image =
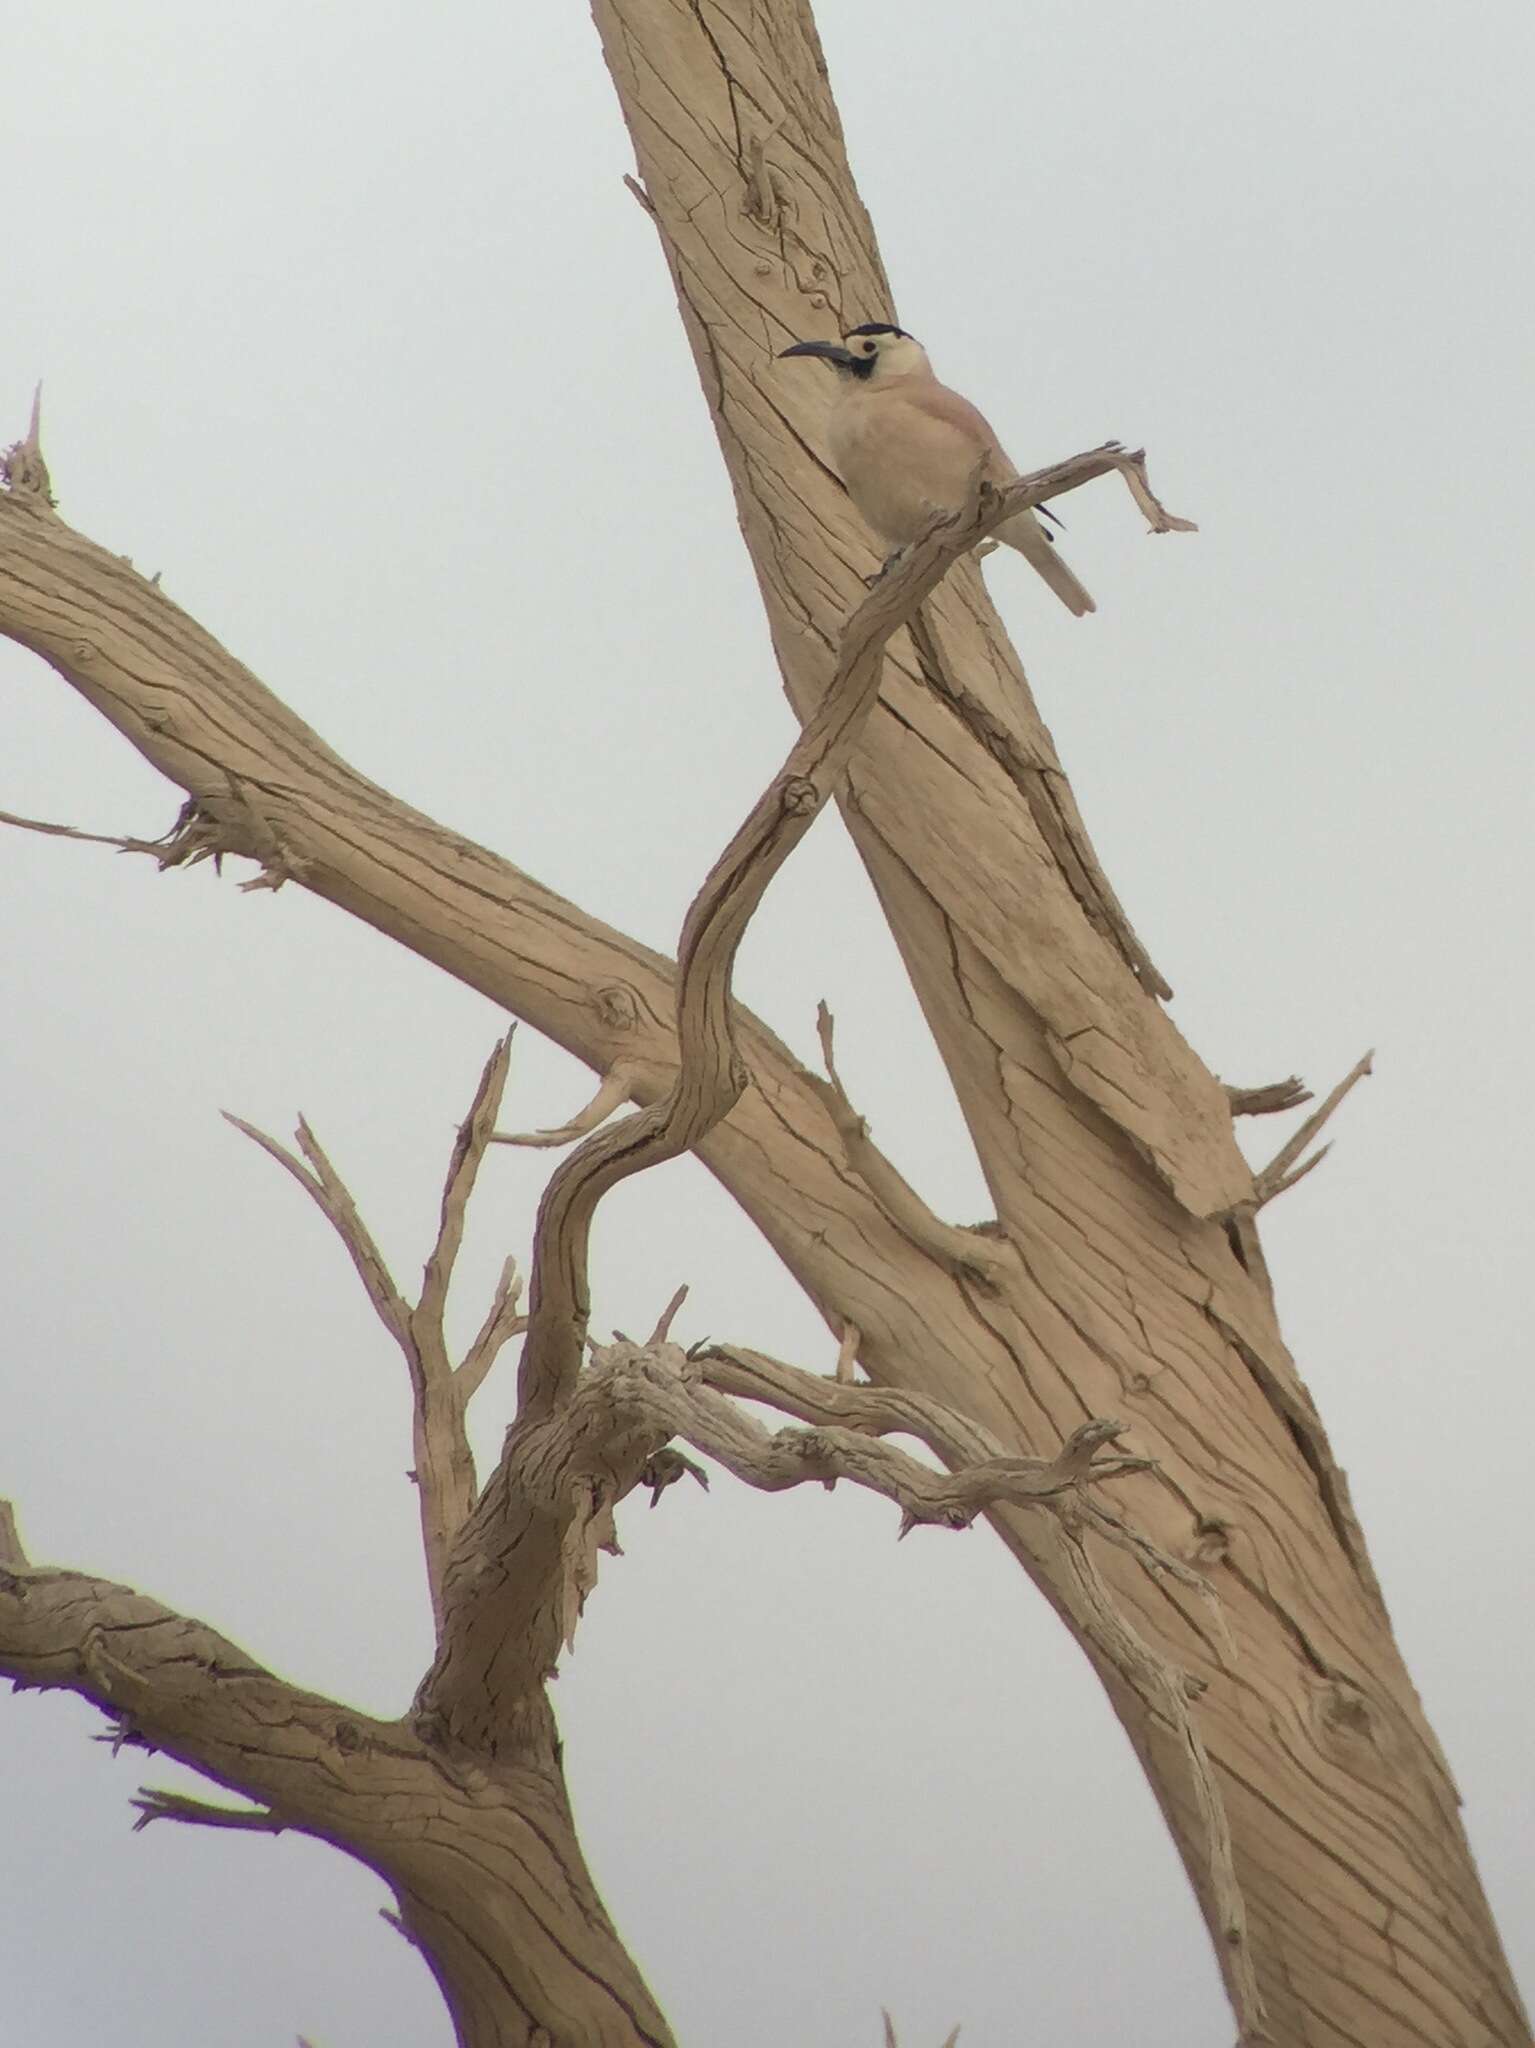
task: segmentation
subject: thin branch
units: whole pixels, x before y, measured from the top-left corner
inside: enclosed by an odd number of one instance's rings
[[[42,386],[40,381],[35,387],[27,435],[0,453],[0,481],[12,497],[36,510],[50,511],[55,503],[48,468],[41,451],[40,430],[41,396]]]
[[[526,1133],[493,1133],[491,1142],[525,1148],[552,1148],[566,1144],[595,1130],[615,1111],[631,1099],[640,1072],[639,1063],[620,1060],[605,1073],[597,1090],[587,1104],[564,1125]]]
[[[1298,1076],[1291,1076],[1281,1081],[1254,1088],[1241,1088],[1226,1084],[1226,1091],[1233,1116],[1270,1114],[1295,1108],[1312,1099],[1312,1093]]]
[[[515,1024],[489,1055],[469,1109],[457,1133],[444,1184],[437,1239],[424,1269],[422,1293],[411,1320],[419,1335],[424,1324],[439,1334],[453,1270],[462,1242],[466,1210],[499,1113],[509,1068]]]
[[[1107,1420],[1085,1424],[1070,1437],[1056,1458],[996,1457],[951,1473],[937,1472],[900,1449],[860,1430],[831,1427],[783,1429],[773,1433],[720,1397],[699,1388],[691,1413],[679,1419],[677,1433],[750,1485],[765,1491],[782,1491],[813,1482],[830,1487],[844,1479],[890,1499],[901,1511],[900,1538],[920,1525],[967,1529],[984,1510],[1000,1506],[1033,1507],[1049,1503],[1085,1485],[1148,1471],[1152,1462],[1143,1458],[1101,1454],[1123,1434],[1125,1425]]]
[[[379,1907],[379,1917],[413,1948],[420,1946],[399,1912],[387,1907]]]
[[[1329,1141],[1292,1171],[1271,1182],[1266,1182],[1262,1199],[1265,1204],[1290,1189],[1322,1163],[1331,1151],[1333,1141]]]
[[[304,1119],[299,1120],[296,1136],[313,1169],[271,1136],[228,1110],[223,1118],[279,1163],[315,1202],[342,1240],[378,1316],[397,1343],[413,1356],[409,1325],[409,1309],[396,1286],[375,1243],[359,1215],[354,1201]]]
[[[935,1214],[870,1138],[867,1121],[855,1110],[837,1072],[833,1058],[834,1020],[824,999],[817,1007],[817,1029],[827,1076],[826,1082],[809,1077],[824,1099],[841,1139],[849,1168],[862,1179],[891,1221],[947,1271],[962,1272],[993,1290],[1007,1263],[1006,1254],[993,1242],[946,1222]]]
[[[140,1833],[153,1821],[163,1819],[203,1826],[277,1834],[284,1832],[290,1824],[264,1808],[232,1809],[168,1790],[145,1786],[129,1803],[140,1811],[132,1830]]]
[[[667,1340],[675,1317],[687,1299],[689,1288],[685,1282],[677,1288],[662,1312],[648,1342],[653,1347]]]
[[[687,1355],[668,1343],[646,1348],[621,1342],[598,1349],[581,1386],[582,1413],[570,1432],[589,1440],[597,1403],[611,1410],[626,1437],[643,1428],[683,1439],[754,1487],[770,1492],[845,1479],[890,1498],[902,1511],[901,1535],[921,1524],[967,1528],[983,1509],[997,1505],[1038,1506],[1090,1485],[1153,1469],[1151,1460],[1112,1452],[1126,1425],[1102,1418],[1080,1425],[1052,1459],[999,1454],[965,1459],[949,1472],[935,1470],[880,1438],[889,1431],[915,1432],[942,1456],[963,1429],[959,1419],[923,1397],[889,1397],[883,1389],[850,1386],[763,1361],[772,1370],[756,1377],[756,1398],[766,1398],[769,1384],[783,1389],[792,1413],[805,1405],[833,1409],[853,1418],[854,1426],[831,1422],[772,1431],[717,1389],[715,1369],[722,1355],[713,1347]]]
[[[844,1321],[833,1375],[838,1382],[851,1384],[855,1382],[857,1358],[862,1341],[862,1333],[858,1326],[850,1321]]]
[[[1150,1461],[1113,1451],[1124,1425],[1096,1419],[1073,1432],[1054,1459],[999,1455],[956,1460],[953,1471],[936,1470],[880,1437],[878,1429],[919,1429],[940,1406],[912,1396],[898,1413],[879,1389],[850,1387],[773,1365],[754,1385],[759,1398],[770,1380],[797,1398],[836,1406],[862,1423],[771,1429],[711,1384],[716,1358],[709,1350],[687,1354],[668,1341],[646,1347],[621,1339],[598,1347],[568,1401],[553,1415],[509,1431],[506,1452],[475,1516],[499,1542],[494,1564],[473,1544],[460,1557],[472,1597],[455,1602],[452,1629],[466,1631],[481,1599],[497,1600],[495,1693],[546,1679],[559,1645],[569,1648],[604,1552],[618,1552],[613,1509],[636,1485],[649,1485],[653,1498],[687,1472],[706,1485],[705,1474],[675,1448],[679,1439],[757,1489],[772,1492],[845,1480],[887,1497],[900,1509],[899,1537],[919,1526],[967,1529],[984,1510],[1003,1506],[1060,1512],[1098,1484],[1150,1470]],[[463,1673],[450,1636],[417,1701],[434,1719],[459,1715]],[[525,1559],[538,1528],[548,1577],[541,1588],[509,1561]],[[537,1631],[509,1627],[508,1596],[536,1603]],[[929,1440],[964,1434],[958,1418],[944,1418],[955,1426]]]
[[[885,2048],[899,2048],[890,2012],[882,2008],[882,2015],[884,2024]],[[961,2029],[957,2024],[943,2043],[941,2048],[956,2048]]]
[[[694,1349],[690,1356],[700,1367],[704,1383],[721,1393],[762,1403],[817,1427],[842,1426],[875,1435],[902,1434],[915,1436],[947,1463],[957,1465],[1005,1455],[1002,1443],[992,1432],[931,1396],[873,1384],[851,1383],[804,1370],[748,1348],[711,1343]]]
[[[1324,1156],[1326,1148],[1298,1172],[1290,1172],[1297,1161],[1359,1080],[1373,1071],[1373,1049],[1363,1056],[1263,1169],[1254,1176],[1254,1208],[1259,1208],[1296,1182]]]
[[[824,998],[818,1001],[816,1015],[817,1034],[826,1076],[832,1090],[834,1102],[843,1111],[845,1120],[856,1120],[851,1104],[835,1064],[834,1048],[835,1038],[835,1019]],[[857,1122],[867,1127],[863,1118],[856,1118]]]
[[[484,1321],[454,1377],[464,1407],[483,1382],[506,1342],[527,1330],[527,1318],[518,1312],[523,1289],[523,1281],[514,1257],[509,1255],[504,1262],[493,1299]]]
[[[978,479],[967,506],[920,538],[858,606],[844,628],[836,667],[824,697],[776,776],[707,877],[684,921],[678,960],[679,1072],[667,1099],[591,1136],[556,1172],[545,1191],[536,1228],[528,1335],[519,1376],[519,1420],[546,1418],[568,1399],[581,1365],[590,1313],[586,1256],[592,1218],[603,1195],[625,1178],[694,1147],[728,1114],[747,1084],[747,1070],[735,1045],[730,983],[735,953],[765,888],[839,786],[878,695],[885,644],[976,539],[1022,507],[1124,465],[1122,452],[1094,451],[995,492]]]
[[[1199,531],[1196,523],[1168,512],[1150,488],[1145,466],[1145,454],[1143,449],[1124,456],[1118,466],[1133,499],[1147,520],[1151,531],[1157,533]]]
[[[952,1469],[979,1469],[997,1464],[1007,1456],[1000,1439],[977,1422],[929,1396],[876,1385],[852,1385],[809,1372],[743,1347],[712,1344],[696,1347],[689,1357],[700,1366],[705,1383],[720,1393],[761,1402],[818,1427],[837,1426],[877,1435],[898,1434],[914,1436]],[[1096,1495],[1082,1496],[1081,1511],[1096,1533],[1134,1558],[1149,1575],[1170,1578],[1212,1604],[1214,1598],[1209,1581],[1127,1525]],[[1059,1458],[1091,1459],[1094,1479],[1115,1476],[1109,1462],[1095,1455],[1113,1425],[1093,1422],[1076,1431]],[[1224,1638],[1226,1626],[1217,1606],[1214,1611],[1218,1635]],[[1125,1468],[1145,1469],[1143,1461],[1130,1460]]]
[[[163,850],[163,842],[89,832],[80,828],[28,818],[0,811],[0,824],[41,834],[83,842],[110,846],[119,850],[147,854],[158,858]]]
[[[1108,474],[1119,472],[1153,532],[1198,531],[1196,523],[1169,513],[1149,487],[1144,448],[1127,452],[1119,442],[1111,442],[1022,476],[999,488],[984,483],[970,505],[914,544],[914,549],[924,546],[933,533],[961,535],[956,558],[1024,509],[1033,509]]]
[[[19,1571],[30,1569],[29,1560],[21,1540],[13,1504],[8,1500],[0,1498],[0,1569]]]

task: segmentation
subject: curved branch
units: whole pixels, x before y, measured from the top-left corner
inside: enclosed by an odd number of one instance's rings
[[[591,1136],[553,1175],[541,1202],[535,1237],[528,1331],[519,1380],[519,1419],[535,1423],[553,1413],[569,1397],[582,1361],[590,1312],[586,1256],[592,1219],[603,1195],[626,1178],[693,1148],[729,1113],[747,1085],[748,1072],[736,1045],[730,981],[736,951],[767,886],[839,785],[878,697],[884,646],[975,541],[1023,509],[1140,458],[1099,449],[995,489],[977,478],[968,503],[954,516],[934,523],[858,606],[844,628],[836,667],[826,693],[775,777],[706,878],[685,918],[677,957],[679,1071],[665,1100]]]
[[[948,1464],[959,1465],[1005,1455],[1003,1441],[982,1425],[929,1395],[883,1386],[857,1384],[808,1372],[749,1348],[711,1343],[697,1347],[691,1355],[699,1365],[704,1383],[722,1394],[762,1403],[817,1427],[847,1427],[876,1435],[905,1434],[917,1437]]]
[[[619,1061],[605,1073],[597,1090],[585,1105],[563,1125],[525,1133],[493,1133],[492,1142],[522,1148],[552,1148],[572,1142],[596,1129],[620,1106],[631,1099],[642,1074],[636,1063]]]
[[[1107,1420],[1084,1424],[1051,1460],[1012,1456],[992,1458],[950,1473],[936,1471],[906,1453],[856,1428],[824,1427],[770,1431],[730,1403],[700,1387],[687,1405],[674,1411],[675,1433],[759,1491],[781,1491],[814,1482],[830,1487],[844,1479],[892,1500],[901,1510],[900,1537],[921,1524],[967,1529],[984,1510],[1001,1506],[1032,1507],[1053,1503],[1083,1486],[1147,1471],[1151,1461],[1129,1456],[1100,1456],[1124,1431],[1124,1424]]]

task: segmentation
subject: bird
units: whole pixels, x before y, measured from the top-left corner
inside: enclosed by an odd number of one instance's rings
[[[839,342],[801,341],[779,352],[781,357],[818,357],[832,366],[838,382],[828,426],[829,448],[855,507],[873,531],[899,551],[913,542],[939,514],[956,512],[964,503],[979,464],[985,481],[1000,487],[1019,475],[981,411],[937,380],[925,350],[910,333],[891,323],[871,322],[852,328]],[[1096,610],[1094,600],[1060,555],[1033,509],[1024,509],[996,530],[995,538],[1021,553],[1071,612],[1079,617]]]

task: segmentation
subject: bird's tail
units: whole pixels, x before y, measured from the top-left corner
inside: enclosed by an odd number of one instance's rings
[[[1074,615],[1081,616],[1097,610],[1093,598],[1058,553],[1050,537],[1032,511],[1026,509],[997,530],[996,538],[1023,554],[1052,590]]]

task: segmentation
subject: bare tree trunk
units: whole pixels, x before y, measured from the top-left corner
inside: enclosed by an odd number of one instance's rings
[[[1095,1661],[1173,1826],[1245,2028],[1258,2032],[1247,1958],[1276,2041],[1523,2042],[1529,2035],[1459,1822],[1457,1793],[1400,1659],[1342,1475],[1282,1341],[1251,1217],[1282,1176],[1256,1186],[1235,1148],[1226,1097],[1157,1006],[1166,991],[1100,872],[1017,661],[972,569],[952,575],[888,663],[884,694],[842,804],[954,1083],[997,1207],[1004,1268],[928,1324],[941,1332],[958,1307],[967,1341],[905,1348],[864,1326],[863,1362],[877,1378],[942,1393],[1021,1451],[1052,1442],[1085,1413],[1126,1413],[1166,1482],[1136,1513],[1162,1546],[1212,1574],[1235,1644],[1230,1657],[1197,1609],[1166,1598],[1119,1555],[1104,1567],[1122,1611],[1201,1685],[1196,1722],[1217,1768],[1247,1927],[1233,1926],[1210,1881],[1209,1829],[1193,1798],[1185,1751],[1139,1686],[1095,1651]],[[816,383],[779,373],[771,358],[791,341],[899,315],[850,172],[808,1],[595,0],[594,10],[752,554],[791,702],[803,719],[815,706],[869,540],[821,462]],[[1002,1515],[1002,1533],[1048,1594],[1057,1598],[1054,1526]]]
[[[868,541],[817,456],[814,386],[783,380],[771,358],[789,340],[895,312],[849,172],[812,22],[800,0],[755,0],[746,30],[711,0],[598,0],[596,14],[731,476],[791,699],[802,720],[856,697],[863,726],[849,767],[822,733],[721,867],[682,948],[702,1008],[675,1002],[672,966],[361,779],[158,590],[52,516],[35,436],[13,453],[0,518],[0,630],[34,649],[191,797],[164,861],[237,853],[344,906],[537,1025],[605,1076],[574,1136],[625,1099],[648,1108],[581,1147],[546,1197],[518,1424],[492,1482],[476,1496],[462,1409],[516,1319],[500,1297],[466,1359],[449,1364],[439,1321],[461,1214],[500,1094],[492,1062],[448,1173],[443,1228],[420,1303],[403,1302],[311,1133],[283,1160],[334,1222],[409,1368],[417,1404],[417,1473],[440,1653],[406,1722],[382,1725],[284,1686],[204,1630],[104,1583],[37,1569],[0,1539],[0,1671],[95,1698],[128,1732],[264,1803],[235,1822],[152,1794],[147,1817],[308,1829],[385,1872],[470,2044],[665,2042],[670,2037],[595,1900],[571,1829],[543,1689],[625,1491],[674,1479],[679,1435],[761,1486],[843,1475],[890,1493],[911,1517],[959,1523],[983,1506],[1092,1658],[1145,1764],[1199,1894],[1245,2036],[1285,2042],[1516,2044],[1529,2036],[1460,1828],[1454,1787],[1401,1664],[1340,1471],[1279,1335],[1253,1216],[1291,1178],[1292,1149],[1255,1180],[1232,1139],[1232,1101],[1159,1009],[1164,986],[1100,870],[1015,658],[967,564],[898,615],[875,702],[848,637]],[[835,785],[961,1100],[997,1209],[992,1225],[965,1231],[932,1215],[871,1144],[840,1084],[808,1074],[763,1025],[728,1004],[728,956],[709,952],[741,886],[755,887]],[[883,1391],[829,1383],[728,1347],[693,1361],[665,1342],[614,1348],[577,1385],[589,1206],[622,1174],[691,1142],[750,1213]],[[770,1399],[812,1426],[789,1446],[752,1435],[722,1396]],[[869,1439],[896,1428],[923,1432],[957,1473],[940,1483]],[[1102,1461],[1112,1413],[1128,1416],[1137,1458]],[[1124,1520],[1082,1490],[1109,1481]]]

